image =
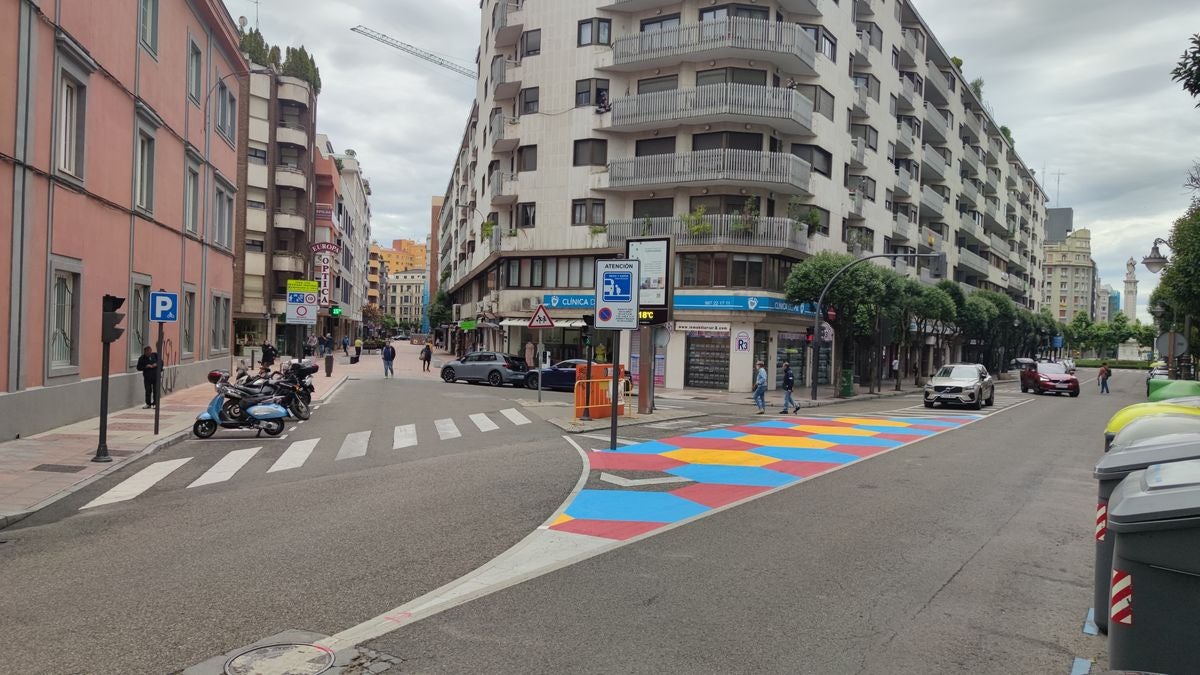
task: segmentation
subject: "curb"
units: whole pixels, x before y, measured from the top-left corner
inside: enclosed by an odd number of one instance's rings
[[[313,398],[314,401],[323,404],[349,380],[349,375],[341,375],[339,381],[335,383],[332,387],[319,398]]]
[[[594,431],[606,430],[611,428],[611,423],[607,417],[581,424],[578,420],[565,420],[558,418],[550,418],[545,421],[568,433],[576,434]],[[647,416],[631,417],[618,421],[618,428],[635,426],[646,424],[707,416],[710,413],[704,412],[680,411],[684,414],[651,418]]]
[[[0,515],[0,531],[24,519],[82,489],[113,472],[133,462],[179,443],[187,438],[191,432],[190,427],[157,440],[136,453],[113,463],[102,471],[75,484],[36,504],[26,511],[14,514]]]

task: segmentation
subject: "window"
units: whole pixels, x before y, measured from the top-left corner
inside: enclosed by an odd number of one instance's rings
[[[717,21],[726,19],[730,17],[739,17],[765,20],[769,19],[769,8],[751,7],[743,5],[729,5],[700,10],[700,21]]]
[[[878,79],[871,74],[855,73],[852,78],[856,89],[860,87],[866,87],[868,96],[877,101],[880,99],[880,83]]]
[[[793,143],[791,147],[792,154],[808,162],[813,170],[818,173],[827,177],[831,177],[832,171],[832,154],[819,146]]]
[[[864,33],[868,35],[868,40],[870,45],[881,51],[883,46],[883,37],[882,30],[877,24],[867,21],[856,21],[856,31],[859,35]]]
[[[590,79],[578,80],[576,84],[575,105],[579,107],[594,105],[601,106],[609,102],[609,79],[594,78]]]
[[[517,227],[522,228],[531,228],[536,226],[536,203],[520,203],[516,205],[517,209]]]
[[[199,102],[201,94],[203,69],[202,62],[202,52],[195,42],[190,42],[188,61],[188,93],[194,102]]]
[[[247,151],[248,160],[250,163],[261,164],[265,165],[267,162],[267,151],[264,149],[250,147]]]
[[[76,178],[82,178],[83,171],[85,117],[85,93],[86,89],[80,81],[64,71],[60,74],[59,104],[57,129],[58,135],[58,169]]]
[[[794,88],[811,100],[814,105],[814,111],[825,116],[830,120],[834,120],[834,110],[835,100],[832,94],[822,87],[815,85],[803,85],[799,84]]]
[[[652,93],[662,91],[669,91],[678,89],[678,75],[670,75],[666,76],[643,79],[638,81],[638,94]]]
[[[218,85],[215,97],[216,113],[216,129],[229,140],[233,140],[237,114],[236,97],[228,86],[223,82]]]
[[[878,144],[878,131],[873,127],[869,125],[852,124],[850,128],[852,138],[863,138],[866,143],[866,147],[872,150],[877,150]]]
[[[789,206],[789,218],[798,221],[804,221],[808,216],[808,212],[816,212],[819,218],[819,222],[814,233],[828,235],[830,231],[830,213],[828,210],[812,205],[799,204],[794,206]]]
[[[873,202],[876,198],[877,183],[874,179],[867,176],[852,175],[847,177],[847,187],[851,190],[856,192],[861,191],[865,199]]]
[[[684,286],[710,288],[728,286],[728,272],[729,256],[725,253],[701,253],[697,254],[679,254],[679,285]]]
[[[155,141],[153,135],[144,130],[139,130],[138,139],[136,174],[136,207],[146,211],[153,211],[154,174],[155,160]]]
[[[211,314],[212,318],[210,351],[216,352],[229,350],[230,314],[230,298],[214,295],[212,299],[212,307]]]
[[[891,51],[891,63],[894,69],[899,70],[900,68],[900,53],[897,47],[893,47]]]
[[[262,240],[249,239],[245,241],[245,249],[247,252],[264,253],[264,241]]]
[[[572,201],[572,225],[605,225],[605,200],[601,199],[580,199]]]
[[[215,190],[215,196],[213,216],[212,241],[218,245],[227,248],[231,247],[234,212],[234,188],[218,181]]]
[[[533,87],[520,90],[518,97],[518,114],[531,114],[539,112],[539,88]]]
[[[761,288],[763,284],[763,257],[758,255],[734,254],[732,258],[731,286],[738,287]]]
[[[146,283],[134,283],[129,310],[126,321],[129,328],[129,352],[130,360],[134,361],[142,355],[143,348],[151,345],[148,327],[148,298],[150,290],[150,278],[139,275],[139,280]]]
[[[741,195],[706,195],[691,197],[689,205],[690,212],[702,207],[707,215],[727,215],[742,212],[749,197]]]
[[[157,53],[158,43],[158,16],[159,4],[158,0],[140,0],[141,17],[139,34],[142,45],[150,52]]]
[[[738,68],[719,68],[707,70],[698,71],[696,75],[696,82],[697,86],[712,84],[723,84],[732,83],[765,86],[767,82],[767,72],[763,70],[758,70]]]
[[[540,54],[540,29],[536,30],[525,31],[522,35],[520,41],[520,53],[521,57],[531,56]]]
[[[607,162],[607,140],[599,139],[579,139],[574,142],[573,166],[604,166]]]
[[[611,44],[611,21],[607,19],[594,18],[580,21],[578,25],[577,42],[577,46],[594,45],[606,45]]]
[[[664,217],[670,217],[674,215],[674,199],[670,197],[663,198],[636,200],[633,203],[633,215],[634,219],[638,219]]]
[[[506,286],[509,288],[520,288],[520,260],[513,259],[508,261],[507,260],[506,275]]]
[[[814,39],[817,51],[836,63],[837,43],[836,39],[828,29],[822,26],[802,24],[803,29],[808,35]]]
[[[199,169],[197,165],[189,161],[186,169],[184,199],[184,224],[186,232],[196,233],[198,226],[198,209],[200,182]]]
[[[538,154],[536,145],[520,146],[517,151],[517,172],[530,171],[536,171],[538,162]]]
[[[645,33],[660,32],[671,29],[676,29],[680,27],[680,15],[674,15],[643,20],[641,23],[641,32]]]
[[[692,138],[692,147],[693,151],[713,149],[732,149],[762,151],[762,134],[739,132],[711,132],[713,133],[695,134]]]
[[[534,288],[540,288],[544,286],[543,275],[543,269],[544,261],[539,258],[535,258],[530,261],[530,286]]]
[[[79,353],[77,339],[79,325],[79,296],[80,274],[76,271],[61,269],[55,269],[53,278],[50,334],[49,338],[50,366],[51,370],[78,366]]]
[[[637,140],[635,146],[635,157],[668,154],[673,154],[676,150],[676,141],[675,137],[667,137],[665,138],[656,138]]]
[[[195,349],[194,335],[195,323],[195,310],[196,292],[189,290],[185,290],[182,301],[180,329],[181,333],[181,348],[182,353],[187,354],[193,353]]]

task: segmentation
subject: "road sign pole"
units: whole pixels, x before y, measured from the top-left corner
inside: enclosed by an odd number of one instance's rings
[[[614,331],[613,349],[611,370],[612,378],[610,432],[610,449],[614,451],[618,449],[617,441],[619,392],[620,344],[623,331]]]
[[[655,362],[653,331],[653,327],[643,325],[639,330],[639,370],[638,414],[648,415],[653,412],[653,382]]]
[[[100,408],[99,439],[95,455],[91,461],[105,463],[113,461],[108,451],[107,444],[107,424],[109,397],[110,343],[104,341],[102,355],[102,371],[100,397]]]
[[[542,355],[542,351],[544,350],[543,331],[539,329],[538,352],[536,356],[538,371],[538,402],[542,403],[542,379],[543,375],[541,363]]]
[[[158,358],[158,363],[155,369],[155,380],[154,389],[155,393],[154,426],[154,435],[159,435],[160,427],[161,387],[163,360],[162,353],[164,338],[164,322],[158,322],[158,331],[157,336],[156,351]]]

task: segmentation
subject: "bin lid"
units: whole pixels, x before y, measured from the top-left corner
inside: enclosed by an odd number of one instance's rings
[[[1142,438],[1119,448],[1115,441],[1109,452],[1097,463],[1093,476],[1099,480],[1108,480],[1121,477],[1133,471],[1144,469],[1152,465],[1200,458],[1200,431],[1184,433],[1169,433]],[[1122,431],[1118,438],[1126,432]]]
[[[1114,452],[1145,439],[1169,434],[1188,433],[1200,433],[1200,416],[1174,415],[1153,415],[1139,418],[1130,422],[1114,436],[1109,451]]]
[[[1159,523],[1179,519],[1194,519],[1200,517],[1200,460],[1184,461],[1152,465],[1144,470],[1131,473],[1117,488],[1110,500],[1108,515],[1110,524],[1117,531],[1134,531],[1142,528],[1136,527],[1120,527],[1126,525]]]

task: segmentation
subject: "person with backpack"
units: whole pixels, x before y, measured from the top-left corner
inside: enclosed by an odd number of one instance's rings
[[[382,358],[384,366],[384,370],[385,378],[394,377],[393,365],[396,355],[396,351],[389,340],[382,350]]]
[[[429,372],[430,370],[432,354],[432,350],[427,342],[420,353],[419,357],[422,362],[422,372]]]
[[[1101,394],[1110,394],[1108,381],[1111,376],[1111,369],[1108,367],[1106,362],[1102,362],[1097,379],[1099,384]]]

